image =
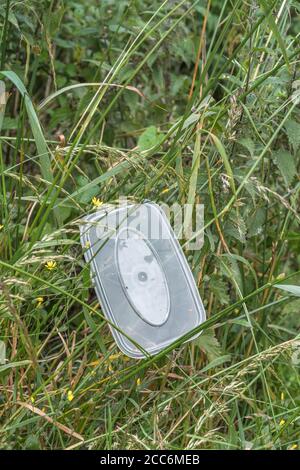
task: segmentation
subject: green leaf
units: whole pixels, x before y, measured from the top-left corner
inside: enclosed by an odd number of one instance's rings
[[[275,161],[282,175],[287,186],[289,186],[293,179],[296,175],[297,171],[293,156],[287,151],[285,150],[279,150],[274,153],[275,159]]]
[[[245,137],[241,139],[240,138],[239,144],[246,148],[249,152],[252,158],[254,156],[255,148],[255,144],[251,138],[249,137]]]
[[[258,285],[256,273],[252,265],[248,260],[241,256],[233,253],[225,253],[219,257],[224,261],[224,258],[227,262],[223,268],[221,262],[221,269],[224,273],[231,281],[233,276],[241,288],[243,284],[239,267],[237,262],[240,262],[244,264],[252,275],[256,285],[258,288]]]
[[[242,291],[243,287],[243,283],[241,274],[239,266],[237,260],[241,261],[237,257],[237,256],[231,253],[229,254],[225,253],[219,257],[221,272],[233,283],[233,279]]]
[[[300,296],[300,286],[292,285],[286,285],[278,284],[273,286],[276,288],[278,288],[288,292],[292,294],[297,297]]]
[[[14,13],[10,10],[8,14],[8,21],[14,26],[18,29],[20,29],[19,26],[18,21]],[[5,18],[6,13],[5,9],[1,6],[0,13],[1,16]]]
[[[5,364],[0,366],[0,373],[6,370],[11,369],[17,367],[28,365],[32,364],[30,360],[22,360],[24,361],[19,361]]]
[[[252,237],[261,234],[263,231],[263,226],[266,220],[266,209],[262,207],[258,207],[255,211],[247,220],[248,234],[247,232],[248,237]]]
[[[40,443],[37,435],[31,434],[26,438],[25,445],[25,449],[28,450],[37,450],[41,449]]]
[[[3,119],[2,129],[4,130],[8,130],[17,129],[18,125],[17,119],[8,117],[7,117]]]
[[[69,196],[59,201],[57,205],[53,208],[56,208],[63,205],[73,198],[73,199],[78,198],[79,195],[85,193],[111,177],[116,175],[122,172],[122,171],[130,169],[131,165],[131,162],[126,160],[116,165],[108,170],[104,173],[85,185],[81,187],[74,192]]]
[[[39,155],[40,162],[42,175],[45,180],[49,182],[53,182],[53,177],[51,168],[51,164],[49,156],[49,150],[41,127],[33,105],[29,97],[26,89],[23,83],[17,75],[17,74],[11,71],[1,71],[0,74],[9,79],[18,89],[24,100],[25,105],[29,120],[31,128]]]
[[[289,119],[284,126],[288,137],[289,142],[293,148],[295,153],[297,151],[300,145],[300,124],[294,120],[293,119]]]
[[[290,298],[294,300],[291,300],[285,304],[282,311],[282,320],[286,326],[287,324],[289,328],[294,328],[299,329],[300,327],[300,297],[295,298],[291,297]]]
[[[143,150],[147,150],[157,145],[163,140],[163,135],[159,134],[155,126],[150,126],[141,134],[138,140],[138,146],[143,152]]]
[[[246,231],[247,233],[246,225],[244,219],[240,216],[236,214],[233,218],[232,215],[226,223],[225,222],[224,230],[225,234],[234,238],[243,243],[247,242],[246,241]]]
[[[214,331],[210,330],[208,330],[203,332],[195,342],[195,343],[207,356],[210,362],[214,360],[222,355],[222,350],[218,340],[215,336]]]
[[[222,143],[217,136],[208,131],[206,131],[212,138],[213,141],[223,161],[224,166],[228,177],[229,177],[229,183],[233,193],[234,193],[235,195],[236,191],[233,172],[230,163],[229,159],[226,152],[225,148]]]
[[[44,25],[49,35],[54,36],[57,31],[58,31],[65,11],[65,7],[63,6],[59,6],[61,7],[56,7],[55,12],[55,14],[50,15],[47,13],[45,13],[44,18]]]
[[[281,35],[271,11],[270,10],[268,3],[264,0],[259,0],[259,2],[266,16],[266,19],[273,34],[278,43],[279,46],[282,52],[282,54],[288,67],[289,67],[289,61],[284,42]]]
[[[200,163],[201,152],[200,143],[200,134],[201,133],[197,132],[195,142],[193,156],[192,165],[192,169],[190,178],[189,183],[189,189],[186,210],[185,222],[185,227],[186,233],[190,233],[189,232],[191,228],[192,216],[195,199],[198,174]]]
[[[92,198],[97,195],[99,195],[100,189],[101,188],[97,185],[92,187],[88,187],[89,181],[90,183],[89,179],[81,175],[77,179],[78,184],[80,188],[84,188],[87,187],[87,189],[82,193],[80,195],[78,199],[80,203],[87,203],[91,202]]]
[[[209,286],[212,292],[220,303],[223,305],[227,305],[229,303],[228,286],[222,279],[218,279],[216,276],[212,276],[210,282],[209,281]]]
[[[231,356],[232,355],[228,354],[216,358],[203,368],[201,369],[201,373],[203,373],[215,367],[218,367],[226,362],[228,362],[231,360]]]
[[[234,320],[229,320],[228,323],[233,324],[235,324],[246,328],[250,328],[251,326],[249,322],[247,321],[249,320],[243,319],[232,319]]]

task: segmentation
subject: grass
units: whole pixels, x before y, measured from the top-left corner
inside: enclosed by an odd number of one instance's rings
[[[299,130],[299,22],[297,5],[290,1],[229,2],[171,1],[107,2],[21,2],[17,4],[7,1],[0,5],[2,78],[9,94],[5,110],[1,107],[0,164],[0,360],[0,448],[35,449],[294,449],[300,445],[299,390],[299,246]],[[89,267],[84,264],[79,238],[79,224],[84,215],[94,210],[93,197],[113,204],[122,195],[138,201],[205,204],[204,248],[186,252],[209,318],[197,331],[204,331],[199,338],[185,344],[186,336],[155,356],[138,362],[119,353],[91,286]]]

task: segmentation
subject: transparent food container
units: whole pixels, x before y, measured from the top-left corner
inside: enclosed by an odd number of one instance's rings
[[[205,319],[205,312],[190,268],[165,214],[157,204],[146,202],[142,204],[128,204],[115,207],[109,206],[88,216],[80,228],[82,244],[86,261],[90,263],[94,286],[104,315],[114,326],[110,325],[113,336],[123,353],[134,358],[142,358],[148,355],[154,355],[201,324]]]

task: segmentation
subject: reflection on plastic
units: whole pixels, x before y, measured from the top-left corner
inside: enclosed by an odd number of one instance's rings
[[[124,228],[119,233],[116,243],[116,261],[118,269],[118,273],[126,296],[134,309],[139,316],[148,323],[155,326],[161,325],[167,320],[170,309],[170,297],[165,275],[157,254],[151,244],[145,240],[142,234],[134,229]]]

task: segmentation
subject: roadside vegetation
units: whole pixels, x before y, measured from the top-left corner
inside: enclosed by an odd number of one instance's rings
[[[0,0],[0,80],[5,84],[6,100],[0,106],[0,447],[10,449],[295,449],[300,445],[300,335],[300,263],[299,206],[300,131],[299,2],[291,0],[224,1],[90,0],[26,0],[22,1]],[[121,195],[139,202],[148,199],[169,204],[202,203],[205,207],[204,245],[201,250],[185,251],[208,315],[201,336],[185,345],[183,338],[157,356],[137,362],[119,353],[97,302],[79,240],[79,226],[83,216],[105,203],[115,203]]]

